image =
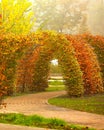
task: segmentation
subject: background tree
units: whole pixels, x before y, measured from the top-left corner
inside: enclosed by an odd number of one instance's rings
[[[95,0],[91,0],[90,3],[89,9],[88,12],[88,17],[89,27],[91,31],[91,33],[100,35],[104,35],[104,1],[102,0],[97,1]]]
[[[6,33],[10,33],[11,32],[17,34],[23,33],[26,34],[30,31],[33,24],[32,15],[31,2],[30,2],[27,0],[2,0],[0,4],[0,16],[1,20],[0,23],[2,23],[0,27],[0,30],[2,30],[6,32]]]
[[[69,33],[73,34],[78,32],[79,24],[82,22],[83,18],[83,14],[86,9],[87,3],[88,2],[85,2],[77,0],[47,0],[49,1],[43,0],[35,0],[33,4],[33,9],[35,13],[34,13],[36,17],[36,24],[33,30],[34,30],[39,27],[43,30],[57,30],[55,31],[65,33]]]
[[[87,1],[82,2],[82,4],[80,4],[80,9],[82,12],[82,17],[80,21],[79,28],[79,34],[88,33],[90,32],[88,24],[88,10],[89,0],[85,0]]]

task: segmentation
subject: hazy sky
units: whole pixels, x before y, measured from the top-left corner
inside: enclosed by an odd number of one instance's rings
[[[29,0],[30,2],[34,2],[34,0]]]

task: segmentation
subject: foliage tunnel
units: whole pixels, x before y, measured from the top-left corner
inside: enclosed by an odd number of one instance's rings
[[[50,62],[53,58],[58,59],[59,63],[60,67],[61,65],[64,81],[65,79],[65,86],[66,84],[68,94],[72,96],[78,96],[82,95],[84,91],[83,88],[83,84],[82,73],[80,69],[80,67],[76,58],[74,52],[73,46],[67,40],[63,35],[59,34],[51,34],[51,35],[46,33],[46,34],[43,35],[47,35],[48,39],[43,39],[44,43],[44,47],[41,48],[38,60],[36,61],[34,71],[34,79],[33,84],[34,82],[34,87],[38,90],[44,90],[46,86],[47,88],[48,86],[48,82],[47,84],[49,73],[49,64]]]
[[[60,67],[61,66],[64,79],[68,94],[71,96],[79,96],[83,94],[91,94],[98,93],[103,91],[102,78],[101,76],[99,64],[96,55],[93,50],[92,47],[87,44],[77,36],[65,36],[61,34],[57,34],[52,32],[40,32],[34,35],[36,39],[36,41],[35,42],[42,45],[33,52],[33,59],[31,62],[30,59],[31,55],[28,55],[26,59],[27,59],[25,63],[24,64],[24,59],[22,64],[20,63],[19,73],[20,77],[18,81],[19,81],[19,84],[24,84],[24,81],[20,82],[20,80],[24,78],[24,77],[23,73],[21,76],[20,70],[21,66],[27,65],[28,67],[23,71],[26,71],[25,76],[26,77],[27,77],[25,81],[25,88],[32,91],[40,91],[45,90],[48,86],[48,79],[50,67],[50,61],[53,59],[58,59],[59,63]],[[31,72],[33,73],[31,74],[27,74]],[[24,85],[20,85],[18,86],[22,86]]]
[[[0,36],[0,42],[1,40],[0,49],[0,94],[1,98],[4,95],[9,95],[16,91],[22,91],[20,92],[29,91],[40,91],[45,90],[46,87],[48,87],[48,79],[50,67],[50,61],[54,58],[58,59],[60,65],[62,69],[62,73],[64,78],[66,87],[67,89],[67,93],[71,96],[80,96],[84,94],[89,94],[103,92],[102,79],[100,72],[100,67],[96,55],[93,50],[92,47],[81,40],[81,37],[73,36],[68,36],[61,34],[56,33],[51,31],[51,32],[46,31],[44,32],[36,32],[35,34],[23,35],[18,35],[8,34]]]

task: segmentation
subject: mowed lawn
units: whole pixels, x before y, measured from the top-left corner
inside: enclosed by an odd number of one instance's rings
[[[49,99],[49,103],[55,105],[63,107],[72,109],[76,110],[89,112],[93,113],[100,114],[104,115],[104,94],[96,94],[98,95],[88,96],[77,98],[71,98],[66,95],[51,99]]]
[[[64,81],[58,80],[51,80],[53,81],[49,81],[49,86],[46,90],[47,92],[52,91],[50,92],[54,91],[58,91],[65,90],[65,86],[63,82]]]

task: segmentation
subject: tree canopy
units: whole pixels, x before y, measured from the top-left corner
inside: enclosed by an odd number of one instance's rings
[[[89,27],[91,31],[91,33],[100,35],[104,35],[104,1],[102,0],[97,1],[93,0],[94,1],[90,1],[90,7],[88,11],[88,21]]]
[[[56,30],[57,32],[66,33],[74,34],[79,32],[79,27],[81,24],[83,20],[83,16],[85,16],[85,12],[87,8],[87,2],[83,2],[76,0],[47,0],[49,1],[43,0],[35,0],[33,4],[33,7],[34,13],[36,17],[36,24],[34,28],[34,30],[38,28],[42,29],[43,30]]]
[[[24,34],[22,33],[26,34],[30,31],[33,24],[33,18],[32,20],[33,15],[31,6],[31,2],[30,2],[27,0],[2,0],[0,4],[0,30],[2,30],[6,33],[8,33],[12,32],[10,33],[21,34],[19,33]]]

